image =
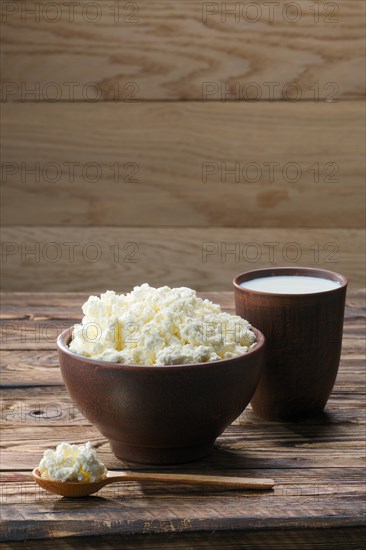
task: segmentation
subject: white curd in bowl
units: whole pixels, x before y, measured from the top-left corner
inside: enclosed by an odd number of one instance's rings
[[[200,363],[232,358],[248,352],[256,343],[256,337],[249,323],[240,317],[222,311],[220,306],[198,296],[194,290],[185,287],[177,288],[162,287],[154,288],[145,283],[128,294],[119,295],[112,291],[108,291],[99,297],[91,296],[82,307],[84,315],[82,323],[75,326],[69,348],[73,352],[94,359],[132,365],[161,366]]]

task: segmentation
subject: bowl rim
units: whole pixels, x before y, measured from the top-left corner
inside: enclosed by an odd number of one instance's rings
[[[98,366],[111,368],[117,370],[136,372],[153,373],[184,371],[193,369],[202,368],[208,369],[215,366],[230,363],[240,362],[245,358],[254,354],[262,350],[265,345],[266,339],[262,332],[258,329],[252,326],[251,327],[257,338],[257,344],[254,348],[243,354],[231,358],[201,363],[196,363],[173,365],[154,365],[150,366],[146,365],[136,365],[105,361],[94,359],[72,352],[68,347],[72,334],[73,326],[64,330],[57,338],[56,344],[59,352],[77,361],[81,361],[92,366]]]
[[[250,293],[256,295],[282,297],[296,299],[312,296],[329,294],[338,292],[346,287],[347,287],[349,281],[345,276],[337,272],[314,267],[278,266],[280,267],[270,267],[251,270],[238,274],[233,279],[233,284],[234,288],[242,292]],[[340,282],[340,286],[335,288],[316,292],[302,293],[282,293],[256,290],[247,288],[240,286],[243,278],[248,276],[248,280],[269,276],[277,276],[284,275],[287,274],[293,274],[293,276],[311,276],[316,277],[316,274],[319,274],[319,278],[323,278],[328,280]]]

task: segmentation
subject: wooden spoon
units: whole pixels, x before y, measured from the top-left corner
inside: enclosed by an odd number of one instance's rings
[[[67,497],[83,497],[97,492],[106,485],[117,482],[135,481],[142,482],[153,482],[170,484],[191,485],[212,486],[224,489],[240,490],[244,489],[253,490],[268,490],[273,488],[275,482],[271,479],[216,476],[167,473],[155,473],[126,471],[118,474],[113,473],[109,473],[106,478],[95,482],[64,482],[53,480],[49,480],[42,478],[37,467],[32,472],[33,479],[46,491]]]

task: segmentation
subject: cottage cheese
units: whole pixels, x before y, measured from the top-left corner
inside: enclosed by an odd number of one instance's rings
[[[42,478],[52,480],[67,481],[94,482],[105,478],[107,474],[107,470],[97,457],[97,453],[92,447],[90,442],[80,446],[63,442],[57,446],[55,451],[49,449],[45,451],[39,466],[39,470]]]
[[[134,365],[175,365],[207,362],[231,358],[245,353],[255,345],[256,337],[248,322],[237,316],[222,312],[220,306],[209,301],[199,298],[194,290],[187,288],[151,287],[146,283],[139,287],[135,287],[131,293],[124,295],[118,295],[110,290],[98,297],[91,295],[82,308],[84,317],[81,324],[75,325],[72,340],[69,346],[71,351],[94,359]]]

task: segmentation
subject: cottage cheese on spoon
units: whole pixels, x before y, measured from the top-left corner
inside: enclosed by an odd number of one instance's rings
[[[46,450],[38,468],[42,478],[50,480],[62,481],[63,482],[69,481],[92,482],[98,481],[106,477],[107,471],[103,463],[100,462],[95,451],[92,447],[90,442],[80,446],[63,442],[57,446],[55,451],[48,449]]]
[[[75,325],[72,340],[69,346],[70,350],[78,354],[95,359],[126,364],[151,366],[201,363],[231,358],[245,353],[255,345],[256,337],[249,323],[238,316],[222,312],[220,306],[209,301],[199,298],[194,290],[185,287],[177,288],[162,287],[154,288],[145,283],[139,287],[135,287],[131,293],[119,295],[112,291],[108,291],[99,297],[91,296],[83,306],[84,317],[81,324]]]

